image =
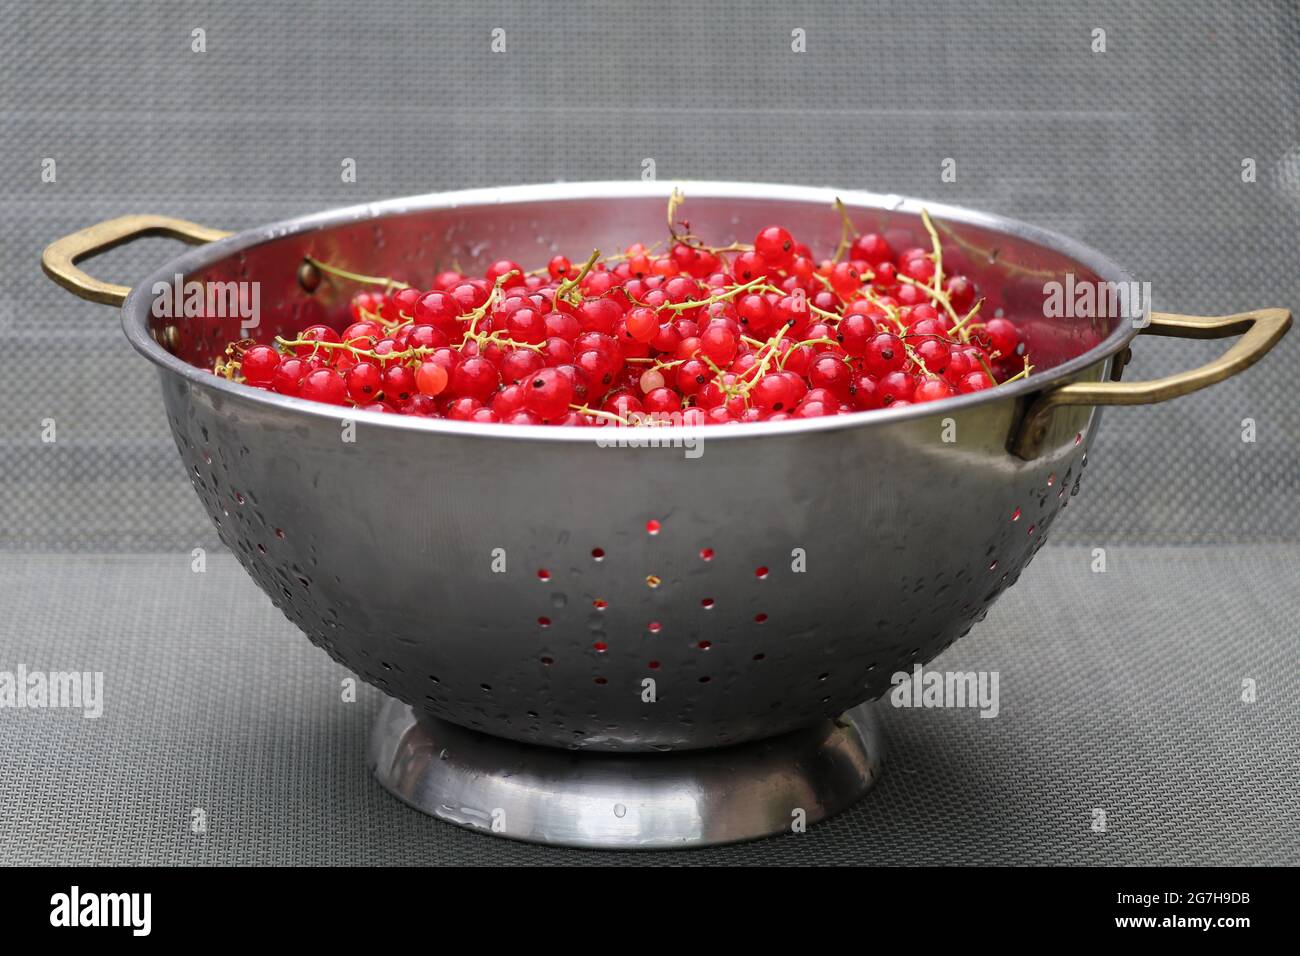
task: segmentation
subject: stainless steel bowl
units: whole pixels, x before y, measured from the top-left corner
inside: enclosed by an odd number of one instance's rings
[[[425,280],[454,263],[471,270],[505,254],[524,263],[543,262],[558,249],[575,256],[663,233],[668,184],[636,182],[514,187],[399,199],[310,216],[229,235],[158,217],[125,217],[58,241],[45,252],[46,271],[81,296],[122,303],[123,328],[134,347],[159,368],[167,414],[185,466],[222,539],[277,606],[327,653],[422,716],[513,741],[594,752],[681,751],[755,741],[813,725],[882,694],[894,672],[928,661],[972,628],[1033,557],[1084,476],[1101,404],[1152,402],[1201,387],[1251,364],[1282,336],[1290,317],[1279,309],[1228,317],[1046,318],[1044,282],[1130,282],[1132,277],[1108,258],[1050,231],[960,208],[924,203],[942,231],[946,268],[975,278],[991,315],[999,308],[1020,325],[1038,368],[1027,380],[949,401],[836,418],[668,430],[659,437],[701,442],[698,457],[684,447],[600,447],[609,430],[468,424],[342,410],[232,384],[207,371],[228,341],[241,337],[238,318],[172,321],[152,315],[155,282],[259,281],[263,340],[316,318],[340,325],[353,285],[328,278],[311,293],[298,284],[298,267],[308,255],[364,273]],[[840,227],[831,190],[703,182],[681,184],[691,225],[709,241],[747,240],[762,226],[779,221],[819,252],[833,249]],[[1232,350],[1211,366],[1152,383],[1117,383],[1129,341],[1141,331],[1201,337],[1244,334]],[[96,281],[75,268],[75,259],[112,244],[157,231],[210,243],[170,261],[130,291]],[[927,243],[915,199],[840,192],[858,227],[882,231],[898,246]]]

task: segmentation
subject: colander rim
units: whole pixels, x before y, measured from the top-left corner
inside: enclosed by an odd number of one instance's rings
[[[387,428],[456,436],[585,444],[597,441],[606,429],[577,426],[544,426],[450,421],[332,406],[245,386],[214,375],[171,354],[147,330],[154,284],[172,281],[177,273],[186,276],[219,260],[269,241],[313,230],[428,210],[529,202],[662,197],[665,201],[675,187],[689,197],[783,200],[830,205],[838,197],[850,208],[875,208],[918,215],[923,207],[935,218],[991,229],[1059,253],[1088,268],[1105,281],[1130,282],[1133,276],[1105,254],[1057,232],[1014,219],[954,205],[898,195],[810,186],[701,180],[658,180],[654,181],[599,181],[491,187],[414,195],[335,208],[254,227],[182,253],[136,283],[122,305],[122,328],[133,347],[158,367],[204,389],[210,389],[233,400],[339,422],[342,418],[370,428]],[[657,441],[665,444],[680,440],[732,440],[881,426],[958,411],[1039,392],[1123,350],[1140,329],[1140,321],[1121,321],[1102,342],[1068,361],[1013,383],[934,402],[809,419],[697,426],[669,425],[656,429]]]

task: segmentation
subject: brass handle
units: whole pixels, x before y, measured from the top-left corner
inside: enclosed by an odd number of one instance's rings
[[[87,256],[107,250],[145,236],[165,235],[195,244],[200,244],[228,237],[231,233],[174,218],[154,215],[127,215],[90,226],[47,245],[42,256],[42,267],[46,274],[57,283],[81,298],[112,305],[121,305],[131,288],[95,279],[77,267],[76,263]]]
[[[1036,457],[1046,432],[1050,411],[1057,406],[1078,405],[1131,405],[1161,402],[1199,390],[1245,370],[1265,355],[1285,334],[1291,323],[1291,313],[1286,309],[1270,308],[1224,316],[1199,316],[1151,313],[1149,323],[1140,333],[1194,339],[1213,339],[1240,335],[1241,339],[1220,357],[1198,368],[1147,381],[1135,382],[1078,382],[1057,387],[1038,396],[1027,409],[1011,449],[1012,453],[1026,460]]]

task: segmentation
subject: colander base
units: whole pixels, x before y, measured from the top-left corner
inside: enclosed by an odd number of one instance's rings
[[[869,703],[853,708],[840,717],[768,739],[722,748],[666,753],[605,753],[563,750],[506,740],[413,712],[410,706],[389,698],[371,736],[370,765],[382,786],[409,805],[446,822],[496,835],[536,843],[604,849],[659,849],[728,843],[799,831],[850,806],[872,786],[881,768],[883,750],[879,726]]]

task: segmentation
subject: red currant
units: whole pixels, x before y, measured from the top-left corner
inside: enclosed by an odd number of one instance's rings
[[[680,411],[681,407],[681,399],[677,393],[667,388],[657,388],[646,394],[643,400],[643,407],[647,413],[656,413],[665,414]]]
[[[879,379],[877,389],[882,405],[889,406],[896,404],[901,401],[911,403],[915,389],[915,384],[913,376],[903,371],[890,371]]]
[[[907,360],[902,340],[892,333],[877,333],[867,342],[864,360],[865,369],[878,378],[892,372],[902,369]]]
[[[772,269],[784,269],[792,263],[794,256],[794,240],[791,234],[781,226],[769,226],[759,232],[754,241],[755,252],[764,259]]]
[[[535,374],[526,386],[525,404],[528,409],[544,420],[552,419],[563,416],[568,411],[573,395],[572,385],[567,377],[553,368],[543,368]]]
[[[257,345],[244,352],[241,358],[241,372],[248,383],[256,386],[267,387],[271,385],[281,361],[279,353],[269,346]]]
[[[927,378],[914,388],[912,401],[918,403],[938,400],[952,396],[954,392],[951,386],[944,380],[940,378]]]
[[[548,273],[552,279],[558,280],[568,278],[572,271],[572,265],[569,259],[562,255],[556,255],[548,262]]]
[[[309,373],[303,380],[298,394],[302,398],[334,405],[343,405],[347,397],[347,389],[343,378],[332,369],[318,369]]]
[[[415,385],[420,394],[431,397],[441,394],[447,386],[449,380],[449,376],[445,368],[435,361],[429,360],[421,363],[415,371]]]
[[[463,360],[456,366],[451,375],[451,390],[457,396],[475,399],[480,404],[489,398],[500,384],[498,372],[491,362],[481,357],[472,356]]]
[[[369,362],[359,362],[348,371],[345,378],[345,382],[349,397],[355,402],[362,404],[374,401],[377,394],[382,389],[382,373],[378,366]]]
[[[987,321],[984,326],[984,333],[989,343],[990,350],[995,356],[1004,357],[1015,355],[1020,339],[1018,331],[1012,323],[1003,318],[994,318]]]

